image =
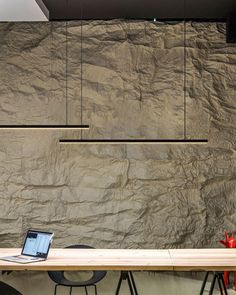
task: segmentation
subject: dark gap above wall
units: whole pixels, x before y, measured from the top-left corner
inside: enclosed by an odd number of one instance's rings
[[[67,4],[67,0],[43,0],[50,12],[50,20],[77,20],[81,18],[81,4],[83,1],[83,19],[151,19],[156,18],[159,20],[180,20],[184,18],[195,20],[213,21],[225,20],[228,14],[236,11],[236,0],[147,0],[144,2],[141,0],[118,0],[114,1],[104,0],[88,0],[84,1],[80,0],[68,0],[68,7]]]
[[[210,19],[204,18],[155,18],[155,20],[161,22],[174,23],[186,21],[193,22],[208,22],[213,23],[222,22],[226,22],[227,20],[227,18],[214,18]],[[129,21],[127,20],[134,21],[149,21],[153,22],[154,20],[154,18],[114,18],[114,19],[106,18],[100,19],[102,18],[96,18],[90,19],[83,17],[83,20],[86,21],[100,21],[98,20],[107,21],[118,19],[119,20]],[[60,22],[71,21],[78,21],[78,19],[76,18],[58,19],[54,19],[50,18],[50,21]]]

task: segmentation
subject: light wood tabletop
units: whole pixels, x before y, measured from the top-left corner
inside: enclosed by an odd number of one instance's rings
[[[168,250],[153,250],[109,249],[51,249],[47,260],[42,262],[36,262],[28,264],[21,264],[0,260],[0,270],[40,270],[44,271],[51,270],[173,270]],[[0,249],[0,257],[14,255],[19,255],[21,251],[20,249]]]
[[[217,249],[211,248],[213,249],[170,249],[169,251],[172,262],[174,272],[175,271],[217,271],[232,270],[236,271],[236,249],[227,249],[223,248]]]
[[[0,260],[0,270],[34,270],[38,271],[59,270],[75,271],[76,270],[137,270],[176,271],[189,271],[232,270],[236,271],[236,249],[225,249],[168,249],[164,250],[124,249],[51,249],[47,260],[46,261],[27,264],[21,264]],[[21,249],[14,249],[0,248],[0,257],[20,254]]]

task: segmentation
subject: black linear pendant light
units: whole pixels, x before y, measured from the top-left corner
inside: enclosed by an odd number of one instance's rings
[[[106,144],[157,144],[205,144],[209,141],[206,139],[60,139],[60,144],[97,144],[101,145]]]
[[[85,130],[89,129],[89,125],[78,124],[74,125],[69,125],[68,122],[68,30],[67,21],[66,23],[66,34],[65,32],[66,40],[66,68],[65,72],[66,86],[66,124],[64,125],[57,124],[49,125],[34,124],[26,125],[0,125],[0,129],[3,130],[30,130],[30,129],[37,130]],[[68,0],[67,1],[67,9],[68,7]]]
[[[186,119],[186,56],[186,19],[185,15],[186,5],[186,0],[184,0],[184,74],[184,130],[184,138],[178,139],[169,139],[171,138],[163,139],[83,139],[81,131],[81,139],[60,139],[60,144],[79,144],[83,145],[87,144],[91,145],[92,144],[97,144],[101,145],[106,144],[138,144],[142,145],[151,144],[188,144],[207,144],[209,140],[205,139],[191,139],[187,138]],[[81,110],[82,108],[82,73],[83,75],[82,68],[83,58],[82,35],[82,7],[81,10]]]

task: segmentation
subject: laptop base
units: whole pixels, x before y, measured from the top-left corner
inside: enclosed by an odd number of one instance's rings
[[[12,262],[24,264],[43,261],[47,260],[45,258],[31,257],[22,255],[18,255],[16,256],[12,256],[0,257],[0,261],[1,260]]]

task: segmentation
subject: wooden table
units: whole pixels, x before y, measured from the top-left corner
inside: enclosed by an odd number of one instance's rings
[[[169,250],[171,261],[172,259],[173,270],[176,271],[223,271],[227,270],[232,271],[236,271],[236,249],[228,249],[222,248],[220,249],[175,249]]]
[[[58,270],[132,270],[173,270],[168,250],[146,250],[102,249],[51,249],[47,260],[42,262],[23,264],[16,263],[0,260],[0,270],[35,270],[39,271]],[[21,249],[0,249],[0,257],[20,254]]]
[[[232,270],[236,271],[236,249],[180,249],[158,250],[141,250],[107,249],[51,249],[47,261],[28,264],[21,264],[0,260],[0,270],[34,270],[38,271],[59,270],[130,270],[140,270],[173,271],[209,271]],[[2,249],[0,251],[0,257],[20,254],[20,249]]]

